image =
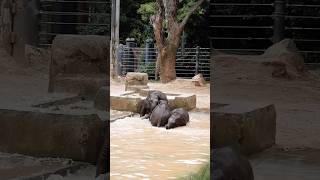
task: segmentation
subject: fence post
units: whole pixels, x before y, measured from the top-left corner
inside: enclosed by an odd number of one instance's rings
[[[135,64],[136,64],[134,56],[133,49],[134,48],[136,47],[135,39],[133,38],[127,38],[126,41],[126,45],[128,49],[126,61],[127,61],[127,72],[135,72],[135,67],[136,69]]]
[[[123,44],[119,44],[119,45],[116,51],[117,51],[117,57],[116,55],[117,61],[117,74],[121,76],[124,74],[123,71],[123,56],[124,52],[123,48]]]
[[[145,54],[144,63],[150,63],[154,55],[152,54],[154,53],[153,50],[154,47],[153,44],[154,46],[153,41],[154,43],[153,39],[149,38],[146,40],[145,49]]]
[[[157,66],[156,66],[158,58],[157,59],[158,53],[157,47],[155,50],[155,79],[157,82],[158,78],[157,69],[156,71]]]
[[[196,63],[195,74],[196,76],[199,72],[199,58],[200,48],[198,45],[196,48]]]
[[[185,31],[183,31],[181,43],[181,55],[183,58],[185,51],[186,38]]]
[[[275,0],[274,5],[275,9],[274,16],[274,26],[273,28],[274,32],[272,40],[274,44],[284,39],[285,27],[285,14],[286,2],[282,0]]]

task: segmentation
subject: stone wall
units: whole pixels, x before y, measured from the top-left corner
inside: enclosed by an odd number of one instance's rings
[[[94,97],[100,87],[107,85],[109,81],[109,74],[107,73],[109,68],[109,40],[106,36],[86,35],[58,35],[54,40],[52,46],[52,57],[50,67],[50,73],[49,92],[67,92],[80,94],[86,96]]]
[[[97,159],[102,143],[103,130],[104,122],[95,114],[78,115],[66,114],[59,114],[31,111],[0,109],[0,152],[16,153],[38,157],[54,157],[69,158],[77,161],[81,161],[95,163]]]

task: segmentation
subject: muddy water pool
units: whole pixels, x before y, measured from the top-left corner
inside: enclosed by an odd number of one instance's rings
[[[197,112],[190,112],[190,123],[186,126],[168,130],[162,128],[152,127],[150,123],[147,119],[142,119],[138,116],[124,118],[111,123],[110,128],[111,168],[110,176],[112,180],[123,179],[175,179],[189,174],[189,173],[197,171],[201,165],[209,161],[210,155],[210,118],[209,113]]]

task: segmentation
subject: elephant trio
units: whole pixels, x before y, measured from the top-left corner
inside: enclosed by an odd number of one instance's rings
[[[169,107],[167,96],[163,92],[154,90],[149,92],[148,95],[145,100],[143,100],[139,108],[140,112],[140,117],[149,118],[150,122],[151,122],[152,126],[161,127],[165,127],[166,129],[170,129],[181,126],[185,126],[189,121],[189,115],[187,111],[182,108],[178,108],[171,111]]]

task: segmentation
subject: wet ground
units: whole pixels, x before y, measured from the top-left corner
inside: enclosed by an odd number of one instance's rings
[[[182,177],[198,170],[201,165],[209,161],[210,154],[210,128],[209,113],[191,112],[190,115],[190,123],[185,127],[181,127],[169,130],[162,128],[152,127],[148,119],[142,119],[138,116],[124,118],[111,123],[110,127],[111,133],[111,171],[110,175],[112,180],[123,179],[174,179],[178,177]]]
[[[104,180],[105,176],[102,175],[96,178],[95,177],[96,167],[91,165],[84,168],[80,169],[76,172],[72,174],[68,174],[65,176],[57,175],[57,174],[49,176],[47,180]]]
[[[33,177],[44,174],[49,173],[53,173],[59,171],[63,171],[79,165],[79,163],[74,162],[70,159],[50,158],[37,158],[18,154],[0,153],[0,180],[19,179],[23,179],[29,177]]]
[[[293,150],[283,149],[278,147],[274,147],[266,151],[251,157],[251,161],[253,168],[256,180],[320,180],[320,150],[312,149],[297,149]]]

